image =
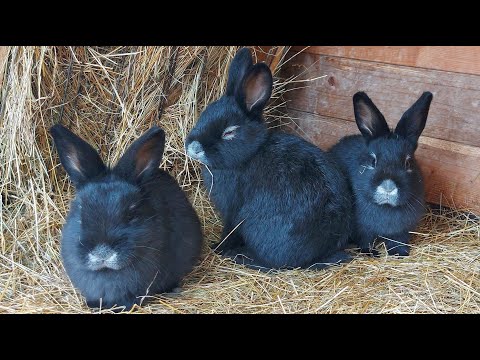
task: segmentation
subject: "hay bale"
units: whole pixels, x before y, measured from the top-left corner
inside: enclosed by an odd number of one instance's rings
[[[0,69],[2,82],[0,97],[0,213],[0,312],[90,312],[79,293],[74,290],[64,272],[59,255],[60,232],[74,191],[61,166],[47,131],[52,124],[61,122],[86,139],[99,150],[107,163],[114,163],[130,143],[153,124],[158,124],[166,130],[167,140],[162,168],[174,175],[191,200],[201,219],[207,243],[219,241],[221,224],[202,186],[198,165],[185,157],[183,146],[185,137],[206,105],[220,96],[226,84],[228,64],[236,52],[237,47],[12,47],[7,49],[8,61]],[[480,299],[479,286],[479,220],[459,211],[428,212],[413,242],[412,256],[407,259],[359,257],[350,264],[330,270],[317,272],[296,270],[275,274],[262,274],[236,265],[214,254],[205,246],[201,263],[185,280],[182,294],[158,295],[147,305],[133,311],[187,313],[289,312],[478,312]],[[273,128],[292,121],[281,110],[281,94],[292,79],[275,81],[274,101],[267,111]]]

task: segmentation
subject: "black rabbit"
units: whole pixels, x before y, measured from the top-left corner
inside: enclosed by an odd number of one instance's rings
[[[158,127],[153,127],[133,143],[112,170],[104,165],[97,152],[87,143],[63,126],[55,125],[50,129],[62,164],[77,190],[62,232],[61,254],[65,269],[73,284],[86,298],[88,306],[109,308],[115,305],[131,308],[135,303],[140,304],[142,297],[168,291],[177,286],[184,276],[191,271],[201,252],[202,234],[199,219],[182,190],[171,176],[158,168],[163,154],[165,139],[164,131]]]
[[[230,66],[226,92],[220,99],[208,105],[201,115],[195,127],[186,138],[186,149],[188,155],[204,164],[202,172],[205,185],[223,219],[222,241],[216,250],[238,262],[260,270],[297,267],[318,269],[333,263],[350,260],[350,256],[342,250],[348,240],[352,215],[352,201],[347,180],[341,173],[331,154],[324,153],[319,148],[296,136],[280,132],[269,132],[263,119],[262,112],[271,95],[273,80],[269,67],[263,63],[253,64],[249,48],[243,48],[235,56]]]
[[[409,252],[410,231],[414,230],[424,213],[424,185],[421,172],[415,160],[414,154],[418,144],[418,139],[425,126],[429,109],[433,96],[430,92],[425,92],[403,115],[393,132],[391,131],[384,117],[371,100],[364,92],[358,92],[353,97],[354,112],[357,125],[362,135],[345,136],[331,150],[349,177],[354,196],[355,220],[356,225],[353,238],[363,252],[371,252],[375,255],[379,254],[373,248],[376,239],[384,240],[389,254],[407,256]]]

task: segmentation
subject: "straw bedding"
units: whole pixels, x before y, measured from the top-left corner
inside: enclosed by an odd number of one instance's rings
[[[74,289],[66,276],[59,257],[60,233],[74,190],[58,160],[47,131],[50,126],[60,122],[90,142],[108,163],[114,163],[132,141],[154,124],[162,126],[167,134],[166,151],[161,167],[172,173],[189,196],[202,221],[206,242],[200,264],[184,281],[181,294],[157,294],[141,308],[136,307],[131,312],[150,313],[464,313],[480,311],[480,220],[467,211],[447,209],[429,210],[413,239],[411,256],[405,259],[383,256],[375,259],[360,255],[351,263],[323,271],[292,270],[279,273],[258,273],[221,258],[209,249],[208,244],[219,240],[221,221],[215,212],[201,183],[198,165],[187,158],[182,147],[185,137],[206,105],[220,96],[226,84],[228,65],[237,47],[74,47],[10,47],[6,61],[0,63],[0,211],[0,313],[89,313],[81,295]],[[276,79],[274,97],[267,112],[271,128],[294,121],[282,113],[282,94],[293,79]]]

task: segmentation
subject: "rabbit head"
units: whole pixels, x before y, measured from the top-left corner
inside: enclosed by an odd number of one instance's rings
[[[235,56],[230,66],[227,87],[224,95],[216,101],[208,105],[201,115],[195,127],[187,137],[185,146],[188,156],[201,162],[213,168],[232,168],[245,161],[253,155],[265,141],[267,134],[267,129],[262,117],[263,110],[272,93],[272,75],[268,66],[263,63],[253,64],[249,48],[242,48]]]
[[[129,266],[133,262],[144,257],[150,240],[158,225],[151,201],[154,200],[145,196],[144,188],[151,180],[151,176],[159,167],[163,152],[165,139],[164,131],[157,127],[151,129],[131,145],[113,169],[108,168],[102,161],[99,155],[90,145],[67,129],[59,125],[55,125],[50,129],[62,164],[77,190],[76,197],[72,203],[71,210],[64,229],[63,241],[70,250],[65,255],[86,270],[98,271],[104,269],[119,270]]]
[[[414,154],[418,144],[418,140],[425,126],[431,101],[433,96],[430,92],[424,92],[421,96],[403,115],[393,131],[389,127],[384,117],[369,97],[363,92],[357,92],[353,98],[355,119],[358,127],[365,141],[366,151],[362,154],[358,154],[361,165],[357,175],[357,191],[361,191],[371,201],[379,205],[386,205],[394,207],[404,205],[412,201],[412,197],[418,201],[423,193],[423,186],[420,170],[416,163]]]

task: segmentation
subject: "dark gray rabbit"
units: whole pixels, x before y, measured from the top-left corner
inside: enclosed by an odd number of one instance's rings
[[[341,173],[331,154],[322,152],[319,148],[296,136],[280,132],[269,132],[262,116],[263,110],[271,95],[273,80],[269,67],[263,63],[253,64],[250,50],[244,47],[235,56],[230,66],[226,92],[221,98],[206,107],[195,126],[186,139],[186,149],[189,156],[203,163],[203,177],[205,186],[223,219],[222,241],[216,250],[240,263],[263,270],[296,267],[321,269],[331,263],[350,260],[350,256],[342,250],[349,237],[352,203],[347,180]]]
[[[87,143],[67,129],[58,124],[50,129],[62,164],[77,190],[62,232],[61,254],[65,269],[73,284],[86,298],[88,306],[109,308],[115,305],[131,308],[135,303],[140,303],[142,296],[168,291],[178,286],[183,277],[192,270],[200,254],[202,237],[199,219],[182,190],[171,176],[158,168],[162,158],[165,140],[164,131],[158,127],[153,127],[131,145],[112,170],[104,165],[97,152]]]
[[[418,144],[418,139],[424,129],[433,95],[427,91],[403,114],[394,131],[391,131],[385,119],[369,97],[363,92],[358,92],[353,97],[354,112],[357,125],[362,135],[345,136],[331,150],[348,174],[355,199],[355,221],[356,225],[353,238],[363,252],[377,253],[373,248],[376,239],[385,241],[388,253],[405,256],[409,254],[410,231],[414,230],[424,213],[424,185],[421,172],[415,160],[414,154]]]

